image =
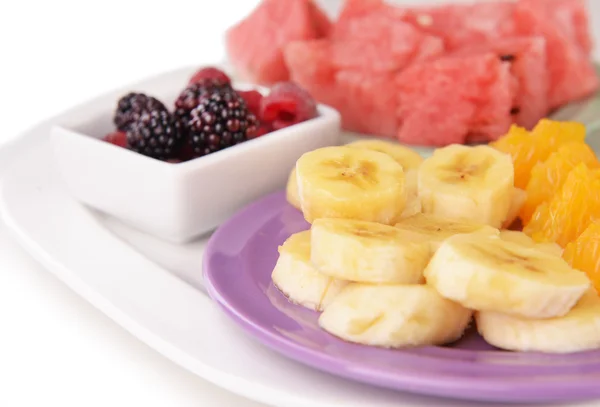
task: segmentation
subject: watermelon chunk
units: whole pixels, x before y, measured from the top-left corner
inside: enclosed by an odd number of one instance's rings
[[[320,40],[290,42],[285,48],[284,53],[285,61],[289,69],[290,75],[290,79],[308,91],[317,101],[337,108],[344,105],[337,96],[337,91],[335,81],[337,70],[333,65],[331,61],[331,44],[329,40]]]
[[[584,19],[581,15],[584,5],[580,0],[521,0],[517,5],[515,12],[516,30],[523,35],[540,35],[546,39],[547,64],[550,79],[549,90],[549,108],[556,108],[562,105],[589,95],[599,88],[599,81],[588,55],[590,44],[589,38],[581,33],[581,28],[574,25]]]
[[[398,138],[402,143],[439,146],[476,140],[480,141],[497,139],[507,131],[513,121],[510,112],[515,93],[514,81],[510,73],[510,64],[501,61],[494,52],[485,54],[465,57],[448,56],[436,60],[413,65],[396,76],[396,88],[398,100],[397,116],[399,120]]]
[[[289,43],[285,50],[285,59],[290,71],[291,79],[307,90],[318,101],[333,107],[339,111],[342,117],[342,125],[345,130],[383,136],[394,137],[397,130],[397,122],[395,114],[396,104],[396,93],[393,84],[394,74],[374,74],[368,71],[354,70],[342,70],[333,65],[331,56],[334,43],[327,40],[314,40]]]
[[[533,7],[537,9],[544,9],[544,13],[548,13],[551,18],[551,23],[556,25],[566,36],[572,42],[578,46],[586,55],[590,54],[593,48],[593,41],[590,34],[588,16],[584,0],[522,0],[525,7]]]
[[[383,12],[388,11],[391,7],[382,0],[346,0],[336,22],[335,22],[333,30],[334,35],[339,35],[346,36],[350,31],[347,26],[348,23],[355,19],[367,16],[379,11]]]
[[[351,31],[346,38],[339,30],[334,36],[332,47],[332,53],[333,63],[340,68],[365,70],[375,72],[390,72],[402,69],[413,62],[428,59],[441,55],[444,51],[443,43],[439,38],[425,34],[409,24],[399,21],[394,21],[384,16],[375,15],[351,21],[347,27]],[[360,35],[351,34],[357,32],[364,33]]]
[[[396,92],[393,86],[394,74],[374,75],[366,72],[354,71],[339,71],[336,76],[336,90],[340,102],[338,107],[342,115],[342,124],[346,130],[362,133],[371,134],[394,138],[397,131],[396,106]]]
[[[457,55],[474,55],[481,53],[493,52],[500,58],[510,63],[510,69],[517,82],[517,91],[512,105],[514,113],[515,122],[521,126],[529,129],[533,128],[541,118],[545,117],[549,110],[547,100],[549,82],[546,59],[546,43],[543,37],[516,37],[512,38],[501,39],[491,42],[463,48],[453,53]]]
[[[433,7],[427,7],[405,8],[402,18],[429,33],[443,39],[447,49],[452,50],[466,46],[472,46],[514,33],[513,15],[515,7],[514,3],[503,1],[495,1],[476,4],[462,4]]]
[[[259,84],[268,85],[289,79],[289,74],[284,61],[283,52],[283,47],[291,41],[317,39],[329,33],[330,23],[325,14],[310,0],[263,0],[261,4],[246,18],[229,29],[226,34],[226,45],[227,53],[232,64],[239,74],[241,78]]]

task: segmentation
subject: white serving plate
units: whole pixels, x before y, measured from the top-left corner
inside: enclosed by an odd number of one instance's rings
[[[119,222],[80,205],[67,193],[53,163],[48,135],[52,126],[78,114],[79,109],[94,105],[92,101],[37,126],[0,150],[0,216],[12,234],[28,252],[59,279],[133,335],[174,362],[215,384],[238,394],[269,405],[284,407],[415,407],[419,406],[462,407],[479,405],[460,401],[448,401],[394,392],[359,384],[316,371],[280,356],[243,334],[207,297],[202,286],[201,261],[206,237],[185,245],[175,245],[144,234]],[[600,402],[577,404],[588,407],[600,406]],[[182,70],[161,75],[181,75],[188,72]]]

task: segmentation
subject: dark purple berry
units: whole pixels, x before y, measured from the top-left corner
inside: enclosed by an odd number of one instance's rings
[[[202,99],[197,107],[191,111],[188,126],[189,132],[188,136],[195,155],[202,156],[218,151],[253,138],[258,126],[257,118],[248,109],[245,102],[237,93],[224,90],[216,90]]]
[[[144,155],[162,160],[167,160],[176,157],[182,145],[183,139],[175,120],[165,107],[148,111],[144,111],[138,119],[130,125],[127,135],[128,144],[130,149]]]
[[[131,92],[119,99],[113,119],[113,121],[119,131],[127,131],[132,123],[138,120],[142,113],[149,111],[161,109],[165,109],[165,107],[159,100],[141,93]]]
[[[190,114],[193,109],[197,107],[202,99],[213,92],[218,90],[229,91],[233,91],[229,82],[219,79],[207,78],[200,81],[189,84],[180,94],[175,103],[175,118],[185,125],[186,125],[190,118]]]

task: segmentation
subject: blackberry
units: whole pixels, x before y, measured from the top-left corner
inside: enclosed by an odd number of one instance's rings
[[[178,153],[182,143],[183,138],[177,126],[174,118],[166,108],[162,107],[143,111],[137,120],[132,123],[127,132],[127,140],[130,149],[147,156],[163,160],[174,158]]]
[[[191,111],[198,106],[201,99],[215,91],[233,91],[229,83],[220,79],[207,78],[197,82],[189,84],[181,93],[175,102],[175,117],[185,126],[189,120]]]
[[[243,142],[252,137],[257,130],[258,122],[254,114],[249,111],[244,101],[236,92],[222,91],[215,91],[202,99],[197,107],[191,111],[191,118],[189,122],[189,139],[195,154],[201,156],[209,154]]]
[[[123,131],[127,131],[131,124],[139,118],[143,112],[166,108],[159,100],[141,93],[131,92],[119,99],[113,120],[118,130]]]

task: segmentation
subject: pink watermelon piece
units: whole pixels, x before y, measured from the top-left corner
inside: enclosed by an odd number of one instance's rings
[[[342,106],[337,95],[338,93],[335,84],[335,78],[337,70],[331,62],[331,44],[329,40],[321,39],[322,40],[302,41],[291,42],[286,46],[284,51],[285,61],[289,69],[290,75],[290,79],[305,89],[318,101],[336,108]]]
[[[338,107],[342,115],[342,124],[344,129],[360,133],[371,134],[393,138],[397,132],[396,105],[396,92],[393,85],[394,74],[373,75],[367,72],[353,71],[340,71],[336,76],[336,89],[341,102]]]
[[[331,25],[325,14],[310,0],[263,0],[261,4],[246,18],[229,29],[226,35],[226,47],[231,63],[243,79],[259,84],[268,85],[289,79],[289,74],[283,58],[283,49],[286,44],[293,41],[319,38],[328,33]]]
[[[481,53],[493,52],[500,58],[510,64],[510,70],[517,82],[517,91],[512,105],[515,122],[521,126],[531,129],[539,120],[547,115],[549,109],[547,101],[549,80],[548,75],[546,57],[546,43],[544,37],[515,37],[496,40],[492,42],[463,48],[453,54],[458,55],[474,55]]]
[[[427,62],[412,65],[396,76],[396,89],[398,100],[397,116],[399,121],[398,139],[403,143],[437,146],[474,141],[494,140],[506,133],[512,122],[510,111],[515,94],[515,84],[510,72],[510,65],[502,61],[493,53],[462,57],[450,56]]]
[[[436,7],[427,7],[405,8],[402,18],[429,33],[443,39],[447,49],[452,50],[462,47],[475,45],[505,36],[510,35],[514,32],[513,15],[515,7],[514,3],[503,1],[494,1],[475,4],[466,4],[448,5]]]
[[[290,76],[293,80],[298,79],[304,82],[309,80],[317,84],[327,84],[333,82],[336,71],[331,59],[331,41],[324,39],[307,41],[298,41],[290,42],[284,49],[284,59],[290,71]]]
[[[377,72],[389,72],[401,70],[413,62],[429,59],[441,55],[444,51],[443,42],[438,38],[424,33],[409,24],[399,21],[395,21],[383,15],[373,15],[353,20],[346,27],[351,31],[347,33],[336,32],[332,41],[332,58],[335,65],[344,69],[356,69]],[[352,33],[364,33],[358,36]]]
[[[397,71],[416,61],[424,60],[441,55],[445,50],[441,39],[428,34],[395,16],[395,12],[401,9],[387,5],[380,0],[349,0],[342,11],[340,18],[334,26],[332,37],[334,44],[332,48],[334,64],[344,69],[356,69],[377,72],[388,72]]]
[[[383,136],[394,137],[397,129],[397,124],[395,112],[396,106],[396,93],[393,85],[393,74],[374,74],[368,71],[352,70],[341,70],[332,63],[332,52],[333,42],[326,40],[314,40],[289,43],[285,50],[285,59],[289,69],[291,79],[307,90],[314,98],[320,102],[336,108],[342,116],[342,125],[345,130]]]
[[[584,0],[522,0],[524,7],[533,7],[537,9],[543,9],[550,17],[551,23],[556,25],[570,41],[577,45],[585,54],[589,55],[593,48],[593,42],[589,25],[588,14]]]
[[[337,20],[334,25],[333,31],[335,35],[340,35],[340,33],[349,33],[346,24],[354,19],[364,17],[378,11],[387,11],[390,7],[382,0],[346,0],[340,12]]]
[[[549,89],[549,108],[557,108],[566,103],[586,97],[596,91],[600,85],[592,63],[588,55],[590,43],[586,36],[581,34],[581,27],[577,28],[573,25],[582,19],[580,14],[584,4],[577,0],[520,0],[515,11],[516,30],[523,35],[540,35],[546,39],[547,66],[549,71],[550,84]]]

